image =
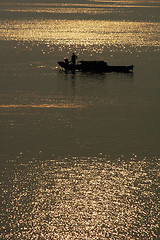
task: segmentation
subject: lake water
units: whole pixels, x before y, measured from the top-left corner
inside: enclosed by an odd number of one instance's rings
[[[160,5],[159,1],[109,1],[105,0],[49,1],[25,1],[8,0],[0,2],[0,149],[1,219],[1,239],[38,239],[42,240],[57,239],[158,239],[158,226],[159,200],[158,195],[159,181],[160,137],[160,96],[159,92],[160,86]],[[119,73],[99,73],[65,72],[58,67],[57,62],[65,58],[70,58],[73,52],[78,56],[78,60],[104,60],[110,65],[135,65],[134,72],[129,74]]]

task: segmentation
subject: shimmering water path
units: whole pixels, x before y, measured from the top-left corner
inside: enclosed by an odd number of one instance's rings
[[[32,160],[28,156],[28,161],[24,162],[25,158],[21,152],[14,161],[10,161],[6,163],[6,168],[2,173],[2,212],[3,216],[2,225],[2,231],[1,235],[2,239],[158,239],[158,213],[159,211],[157,191],[158,185],[158,159],[139,159],[134,155],[126,161],[123,156],[116,160],[111,160],[109,156],[105,157],[101,155],[97,157],[80,158],[78,157],[61,159],[39,160],[44,158],[43,152],[39,152]]]

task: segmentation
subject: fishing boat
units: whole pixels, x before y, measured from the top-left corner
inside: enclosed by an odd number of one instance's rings
[[[64,61],[60,61],[56,62],[65,70],[68,71],[74,71],[76,70],[81,71],[98,72],[132,72],[134,67],[133,65],[123,66],[110,66],[104,61],[78,61],[77,64],[73,65],[75,64],[69,62],[68,59],[64,59]]]

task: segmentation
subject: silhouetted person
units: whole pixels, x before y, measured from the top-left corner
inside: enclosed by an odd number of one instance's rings
[[[74,66],[76,63],[76,59],[78,58],[73,52],[71,59],[71,61],[73,64]]]
[[[69,61],[66,57],[66,59],[64,59],[65,65],[65,70],[67,70],[69,65]]]
[[[69,63],[68,59],[64,59],[66,67],[68,67]]]

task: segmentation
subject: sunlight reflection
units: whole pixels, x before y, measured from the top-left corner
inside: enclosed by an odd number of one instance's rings
[[[84,107],[82,105],[72,104],[57,104],[59,105],[53,104],[47,104],[33,105],[29,104],[31,105],[23,105],[19,104],[15,105],[15,104],[13,105],[0,105],[0,108],[80,108]]]
[[[48,8],[52,8],[53,9],[51,10],[56,12],[58,8],[60,12],[62,10],[63,13],[68,13],[69,8],[77,9],[77,13],[78,11],[79,10],[84,9],[84,11],[90,8],[92,10],[94,10],[100,8],[107,8],[114,7],[118,8],[125,7],[148,7],[152,6],[153,7],[157,7],[156,4],[159,5],[159,1],[154,0],[148,0],[147,2],[142,0],[135,0],[137,1],[129,0],[115,0],[117,1],[109,0],[90,0],[88,1],[92,3],[87,3],[87,1],[84,3],[13,3],[0,3],[1,6],[9,6],[13,8],[9,10],[8,8],[3,10],[6,11],[10,10],[17,11],[15,10],[19,8],[17,7],[25,7],[26,12],[32,10],[28,7],[32,6],[33,11],[37,11],[38,6],[41,10],[43,6],[45,12],[49,11],[48,10]]]
[[[141,46],[159,46],[160,42],[159,38],[160,26],[158,23],[136,22],[121,22],[119,21],[115,22],[113,21],[83,20],[31,20],[33,21],[28,20],[29,21],[3,21],[1,25],[1,29],[0,38],[3,40],[31,41],[36,41],[50,43],[57,45],[70,46],[70,45],[91,46],[96,46],[100,47],[107,46],[121,46],[130,45],[134,47]]]
[[[111,161],[105,157],[87,157],[81,158],[75,157],[71,159],[54,159],[41,161],[34,158],[25,164],[17,166],[23,157],[23,153],[20,153],[18,162],[13,164],[15,164],[11,182],[11,176],[2,175],[10,181],[9,187],[2,185],[2,209],[6,214],[9,223],[7,226],[5,221],[2,222],[3,231],[1,236],[10,239],[14,236],[17,239],[100,239],[158,239],[158,197],[157,193],[158,185],[158,159],[150,160],[144,159],[138,160],[136,155],[126,162],[122,156],[117,160]]]

